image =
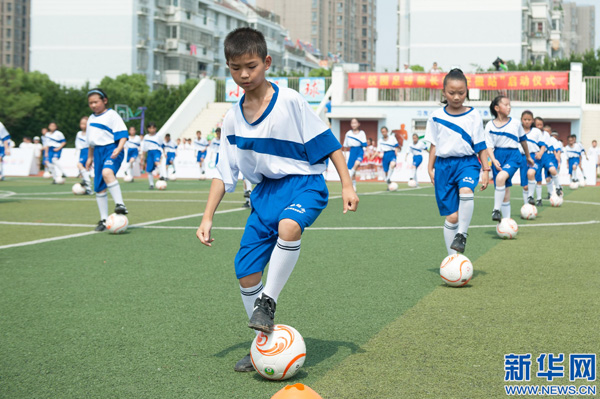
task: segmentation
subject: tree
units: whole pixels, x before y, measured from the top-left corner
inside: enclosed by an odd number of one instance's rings
[[[328,68],[317,68],[319,69],[314,69],[309,72],[309,77],[331,77],[332,75],[332,70]]]

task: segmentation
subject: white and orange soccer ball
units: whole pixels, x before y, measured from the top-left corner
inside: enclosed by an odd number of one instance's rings
[[[61,176],[60,176],[53,180],[57,184],[64,184],[66,180]]]
[[[43,178],[47,179],[52,178],[52,174],[48,171],[44,171],[43,176]]]
[[[466,285],[472,277],[473,273],[473,267],[471,261],[465,256],[461,254],[454,254],[446,257],[442,262],[440,266],[440,276],[447,285],[454,287],[458,287]]]
[[[81,195],[85,194],[86,191],[84,187],[79,183],[75,183],[72,187],[72,190],[73,194],[77,195]]]
[[[579,187],[579,183],[577,182],[571,182],[569,186],[570,189],[573,190],[577,190]]]
[[[537,216],[537,208],[533,205],[529,204],[525,204],[521,209],[520,214],[521,212],[521,218],[527,220],[534,220]]]
[[[496,231],[499,237],[507,239],[512,239],[516,237],[518,232],[518,225],[514,219],[508,218],[503,218],[500,222],[496,227]]]
[[[167,187],[167,182],[163,180],[158,180],[155,185],[155,187],[159,190],[165,190]]]
[[[388,190],[391,191],[397,191],[398,189],[398,184],[395,182],[393,182],[388,185]]]
[[[284,380],[293,376],[303,366],[306,356],[306,347],[303,338],[297,330],[292,327],[285,325],[278,324],[274,326],[273,332],[268,334],[261,332],[256,336],[252,344],[250,353],[252,362],[255,369],[262,377],[272,380]]]
[[[413,179],[412,179],[408,181],[408,186],[412,188],[418,187],[417,186],[417,182]]]
[[[123,178],[124,182],[132,182],[134,178],[132,177],[134,176],[130,174],[126,174]]]
[[[106,221],[106,226],[108,231],[113,234],[119,234],[123,233],[127,230],[128,224],[128,218],[124,215],[114,213],[109,215]]]
[[[563,197],[555,194],[553,194],[550,199],[550,203],[552,207],[560,207],[563,203]]]

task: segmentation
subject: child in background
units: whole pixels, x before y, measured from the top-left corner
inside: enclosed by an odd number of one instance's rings
[[[382,165],[385,175],[386,173],[385,180],[387,184],[391,184],[391,177],[396,166],[396,151],[399,146],[395,136],[389,134],[388,128],[384,126],[381,129],[382,138],[378,142],[377,151],[378,155],[382,160]]]
[[[364,155],[364,149],[367,145],[366,135],[364,131],[359,130],[360,124],[356,118],[353,118],[350,123],[351,129],[347,132],[345,137],[343,147],[350,150],[347,165],[351,179],[352,179],[354,189],[356,192],[356,174],[358,167],[359,167]]]
[[[4,181],[5,179],[3,166],[4,156],[10,156],[10,147],[9,142],[11,138],[9,133],[1,121],[0,124],[0,181]]]
[[[204,161],[206,157],[207,149],[210,143],[206,139],[202,137],[202,133],[199,129],[196,133],[196,138],[193,143],[196,154],[197,160],[201,173],[201,180],[205,179],[205,170]]]
[[[106,231],[106,219],[108,215],[108,207],[107,188],[110,192],[115,204],[114,212],[118,214],[129,214],[123,200],[119,183],[115,176],[123,161],[124,157],[123,149],[127,140],[127,129],[124,122],[116,111],[108,108],[108,97],[103,90],[96,88],[87,92],[88,104],[93,113],[88,119],[86,131],[88,142],[90,147],[86,167],[88,171],[94,163],[94,189],[101,218],[95,231]]]
[[[541,189],[538,193],[538,202],[535,201],[533,196],[535,192],[537,180],[541,181],[541,171],[543,166],[542,161],[544,144],[542,132],[537,128],[533,126],[534,120],[532,112],[528,110],[522,111],[521,119],[521,123],[526,135],[527,144],[530,154],[536,154],[532,157],[535,163],[532,165],[528,165],[527,176],[528,187],[527,188],[528,197],[527,202],[532,205],[542,206],[541,193]]]
[[[168,181],[169,171],[171,167],[173,176],[176,172],[175,164],[174,162],[176,157],[177,151],[177,145],[172,141],[169,133],[166,133],[164,140],[164,149],[166,153],[166,168],[165,177]]]
[[[56,183],[59,177],[66,177],[62,169],[59,164],[60,156],[61,158],[62,150],[66,144],[66,140],[64,134],[58,130],[55,122],[51,122],[48,127],[47,141],[48,145],[48,158],[49,162],[52,166],[53,176],[53,184],[57,184]]]
[[[473,107],[467,107],[463,105],[468,96],[467,80],[461,69],[452,69],[445,77],[443,83],[444,107],[433,112],[427,123],[425,138],[431,144],[428,171],[435,190],[436,198],[440,214],[445,217],[444,236],[448,255],[465,252],[468,228],[474,211],[474,189],[478,184],[480,176],[480,169],[483,169],[481,191],[487,187],[489,167],[487,163],[488,155],[481,116]],[[481,159],[485,162],[482,167]]]
[[[567,156],[570,180],[572,182],[579,182],[579,179],[577,177],[577,168],[580,164],[582,159],[582,153],[583,149],[581,145],[576,142],[576,136],[572,134],[568,138],[568,144],[565,148],[565,152]]]
[[[414,180],[416,184],[416,187],[419,187],[418,180],[418,168],[422,162],[423,158],[422,153],[427,150],[427,146],[425,142],[419,140],[419,136],[416,134],[412,135],[413,142],[409,147],[409,151],[412,155],[413,159],[412,162],[414,169],[414,176],[409,180]],[[407,160],[409,153],[406,153],[405,161]]]
[[[75,142],[77,151],[79,149],[79,157],[77,167],[79,171],[82,178],[81,184],[85,189],[85,195],[89,195],[93,194],[91,187],[91,180],[89,171],[85,167],[87,160],[89,156],[89,144],[87,139],[86,132],[88,119],[87,115],[81,118],[79,126],[81,130],[77,133]]]
[[[135,127],[131,126],[128,130],[129,137],[126,143],[125,147],[127,151],[126,168],[124,172],[126,176],[131,176],[131,182],[133,182],[133,173],[132,169],[134,164],[139,158],[139,151],[141,144],[141,139],[137,132]]]
[[[145,135],[142,144],[142,151],[141,160],[142,168],[145,169],[148,175],[149,187],[150,190],[154,189],[154,177],[152,173],[158,168],[159,174],[159,180],[165,180],[166,170],[161,161],[163,156],[163,147],[164,149],[163,141],[157,134],[157,128],[155,122],[150,122],[147,126],[148,134]]]

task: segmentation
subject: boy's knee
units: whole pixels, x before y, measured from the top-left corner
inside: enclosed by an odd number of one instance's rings
[[[104,181],[108,183],[114,181],[115,179],[115,175],[113,171],[110,169],[106,168],[102,170],[102,174]]]
[[[473,190],[471,188],[467,187],[463,187],[459,189],[459,194],[473,194]]]
[[[257,272],[247,276],[245,276],[239,279],[239,283],[241,287],[246,288],[254,287],[255,286],[259,284],[262,278],[262,274],[261,272]]]
[[[458,223],[458,212],[456,212],[450,215],[446,216],[446,221],[447,221],[452,224],[454,224]]]
[[[291,219],[282,219],[279,223],[278,230],[278,234],[280,238],[286,241],[296,241],[301,238],[302,230],[299,224],[295,221]]]

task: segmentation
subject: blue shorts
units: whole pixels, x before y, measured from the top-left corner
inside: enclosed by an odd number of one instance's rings
[[[439,211],[441,216],[448,216],[458,211],[460,198],[459,197],[459,190],[464,187],[469,187],[473,192],[478,184],[479,180],[481,165],[476,156],[473,155],[468,157],[453,157],[443,158],[437,157],[435,161],[435,173],[434,177],[435,183],[435,193]]]
[[[357,161],[362,161],[364,155],[364,151],[362,146],[358,146],[354,147],[350,147],[350,152],[347,165],[348,169],[353,169],[356,162]]]
[[[423,161],[423,157],[420,155],[413,155],[413,166],[416,168],[418,168],[422,162]]]
[[[85,166],[88,158],[89,148],[84,148],[82,149],[81,149],[79,154],[79,158],[78,162],[84,166]]]
[[[206,151],[202,152],[199,151],[197,154],[197,162],[201,162],[205,159],[206,155]]]
[[[116,175],[124,159],[124,153],[122,150],[115,159],[111,159],[112,152],[117,148],[117,144],[113,143],[105,146],[98,146],[94,147],[94,189],[97,193],[105,190],[107,186],[103,178],[102,173],[103,169],[111,169],[114,173]]]
[[[383,170],[387,173],[391,162],[396,162],[396,155],[395,151],[388,151],[384,153],[382,161]]]
[[[127,162],[130,162],[131,159],[135,159],[138,158],[139,154],[139,150],[136,148],[131,148],[127,149]]]
[[[172,165],[174,162],[176,154],[175,152],[167,152],[166,157],[166,164],[168,165]]]
[[[55,158],[56,159],[60,159],[62,151],[62,149],[55,151],[53,147],[49,147],[48,152],[48,158],[50,162],[53,162]]]
[[[0,142],[0,158],[3,157],[4,157],[5,153],[5,149],[3,144],[4,143]]]
[[[323,175],[291,175],[280,179],[265,179],[253,189],[251,196],[252,211],[247,221],[238,252],[235,258],[235,271],[238,279],[259,272],[263,272],[269,260],[278,238],[278,224],[283,219],[291,219],[297,222],[303,231],[314,222],[328,203],[328,191]]]
[[[535,171],[535,178],[536,182],[541,182],[542,180],[543,161],[539,160],[534,157],[533,158],[534,162],[534,166],[529,166],[529,169],[534,169]]]
[[[520,178],[521,182],[520,183],[522,187],[527,187],[528,183],[527,170],[528,172],[529,167],[527,163],[527,159],[525,154],[519,154],[521,155],[520,168],[519,166],[520,174]]]
[[[579,158],[577,157],[571,157],[573,158],[568,158],[568,160],[569,174],[572,175],[573,174],[573,170],[577,168],[579,164]]]
[[[495,148],[494,153],[495,157],[501,165],[501,171],[504,171],[510,175],[506,182],[506,187],[512,187],[512,177],[520,167],[522,160],[521,154],[518,149],[508,148]],[[492,170],[494,181],[495,182],[496,177],[499,172],[493,164],[492,166]],[[526,163],[526,157],[525,160]]]
[[[146,165],[146,172],[150,173],[155,169],[156,165],[156,163],[161,161],[160,160],[162,155],[161,151],[157,150],[149,150],[148,152],[147,150]]]
[[[542,162],[543,168],[545,172],[546,177],[550,177],[550,168],[554,167],[555,169],[557,166],[556,158],[553,153],[551,153],[545,152],[542,158]]]

